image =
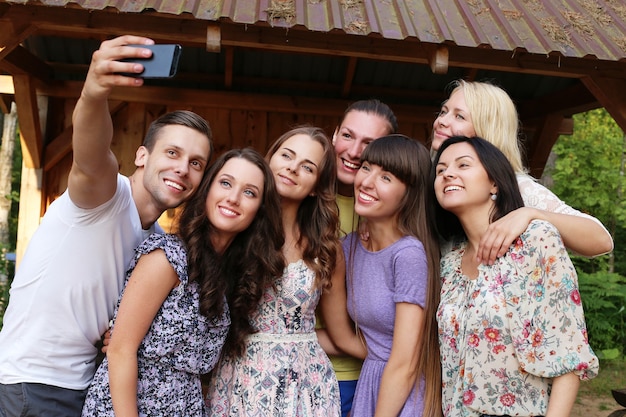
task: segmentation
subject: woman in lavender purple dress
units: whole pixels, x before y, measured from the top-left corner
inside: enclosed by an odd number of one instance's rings
[[[356,389],[352,411],[353,416],[368,417],[382,411],[389,415],[408,416],[437,416],[441,414],[440,389],[440,372],[435,315],[439,297],[438,244],[427,222],[427,209],[431,207],[428,182],[431,163],[428,150],[416,140],[400,135],[389,135],[372,142],[364,151],[361,159],[362,165],[355,178],[355,212],[367,221],[369,236],[367,240],[362,240],[357,232],[348,235],[343,244],[346,257],[348,308],[350,315],[364,336],[368,351]]]

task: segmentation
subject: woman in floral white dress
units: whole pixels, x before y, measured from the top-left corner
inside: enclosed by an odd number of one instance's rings
[[[506,253],[490,265],[481,264],[475,255],[477,246],[490,224],[523,204],[513,169],[506,158],[495,146],[480,138],[452,137],[442,144],[435,158],[432,177],[437,200],[436,221],[439,232],[444,239],[456,242],[441,260],[442,289],[437,318],[439,326],[443,389],[442,398],[444,415],[457,417],[504,416],[569,416],[575,400],[580,380],[592,378],[598,373],[598,360],[588,344],[587,333],[575,270],[556,228],[544,220],[533,220]]]
[[[269,149],[266,158],[274,175],[281,200],[281,207],[285,241],[282,252],[287,264],[283,274],[269,286],[249,321],[256,332],[247,338],[243,355],[225,355],[211,374],[207,400],[211,416],[301,416],[336,417],[341,416],[338,384],[329,360],[319,344],[315,331],[315,310],[323,290],[331,290],[329,283],[338,276],[343,280],[345,268],[339,239],[338,210],[335,201],[336,164],[332,144],[320,128],[302,126],[285,133]],[[344,311],[344,315],[324,316],[328,327],[346,336],[347,347],[340,341],[334,341],[355,356],[365,357],[365,349],[350,326],[348,314]]]

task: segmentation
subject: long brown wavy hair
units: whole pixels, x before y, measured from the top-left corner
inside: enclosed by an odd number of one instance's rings
[[[323,157],[319,167],[319,176],[312,195],[306,197],[300,204],[297,214],[297,222],[300,234],[297,244],[303,248],[303,260],[316,274],[316,284],[322,288],[329,286],[337,260],[337,253],[340,248],[339,235],[339,224],[338,209],[335,198],[336,182],[336,160],[332,143],[324,131],[320,128],[306,125],[301,125],[281,135],[270,147],[266,155],[268,162],[287,139],[299,134],[306,135],[323,146]]]
[[[186,204],[180,216],[178,234],[186,245],[189,281],[197,281],[200,288],[200,312],[208,317],[213,317],[224,312],[224,296],[227,297],[231,319],[231,324],[223,353],[237,355],[243,353],[245,337],[253,331],[248,319],[259,301],[267,284],[282,273],[284,265],[281,249],[284,243],[284,233],[282,227],[280,201],[272,173],[266,161],[258,152],[250,148],[229,150],[215,161],[205,175],[196,193]],[[254,219],[248,228],[238,234],[221,256],[216,252],[209,238],[215,229],[208,219],[206,211],[206,199],[217,175],[228,160],[238,158],[247,160],[263,171],[264,183],[262,202]]]

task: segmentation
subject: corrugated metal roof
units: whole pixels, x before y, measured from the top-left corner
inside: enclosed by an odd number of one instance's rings
[[[225,19],[244,24],[266,23],[274,26],[285,27],[301,25],[312,31],[327,32],[341,30],[353,35],[362,36],[368,35],[400,40],[410,38],[429,43],[449,43],[466,47],[481,47],[512,51],[523,50],[537,54],[559,53],[567,57],[595,57],[602,60],[616,61],[626,59],[626,2],[622,0],[554,0],[550,1],[528,0],[373,0],[74,0],[40,0],[44,5],[61,6],[74,3],[91,10],[113,7],[122,12],[137,13],[147,10],[178,15],[188,13],[198,19],[214,21]],[[29,3],[25,0],[13,3]]]

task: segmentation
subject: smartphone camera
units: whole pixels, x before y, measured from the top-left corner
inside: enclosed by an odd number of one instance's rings
[[[143,73],[124,73],[124,75],[135,77],[148,78],[172,78],[176,73],[178,68],[178,64],[182,47],[177,44],[160,44],[158,45],[126,45],[128,46],[148,49],[152,50],[152,56],[148,58],[135,58],[123,59],[122,62],[130,62],[142,64],[145,67]]]

